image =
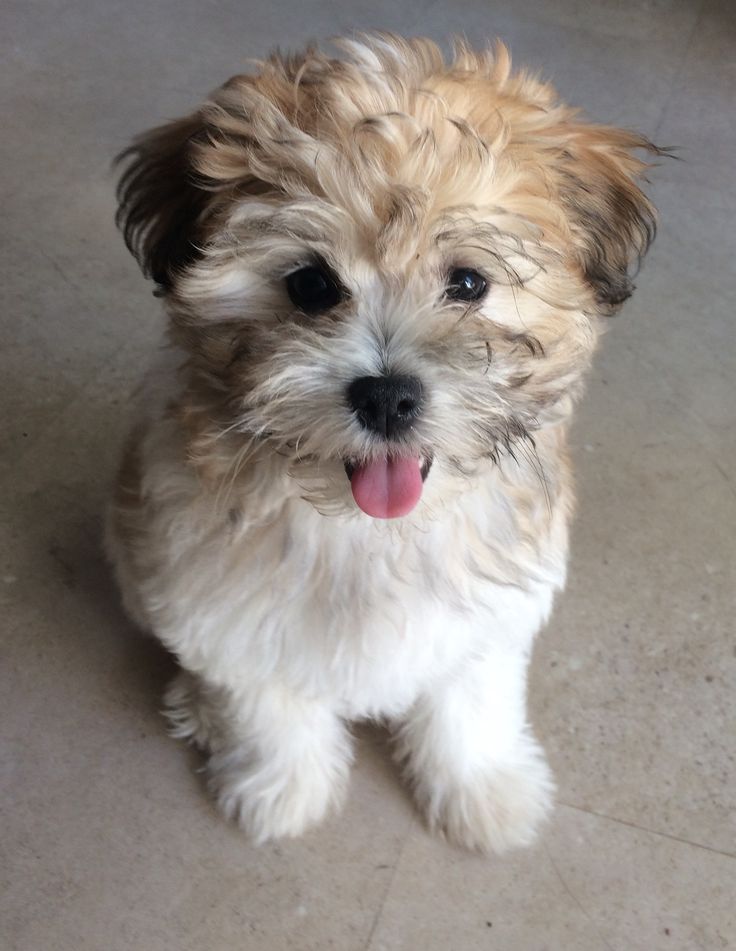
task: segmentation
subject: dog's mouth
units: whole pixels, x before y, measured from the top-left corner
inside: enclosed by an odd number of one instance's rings
[[[349,479],[354,500],[363,513],[375,518],[388,519],[405,516],[414,509],[420,500],[424,484],[432,464],[432,456],[405,456],[388,454],[375,460],[363,464],[345,461],[344,466]]]

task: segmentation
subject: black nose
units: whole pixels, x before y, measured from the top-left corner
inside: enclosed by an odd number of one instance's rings
[[[356,414],[363,427],[376,433],[389,437],[401,435],[410,428],[420,412],[422,401],[422,385],[416,377],[400,376],[366,377],[355,379],[346,390],[349,404]]]

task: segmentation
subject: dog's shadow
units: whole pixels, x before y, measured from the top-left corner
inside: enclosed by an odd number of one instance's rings
[[[77,606],[84,619],[83,623],[67,624],[65,632],[66,637],[77,641],[89,665],[80,674],[94,676],[103,672],[114,679],[114,690],[119,696],[122,706],[131,707],[158,716],[161,709],[161,697],[166,684],[174,675],[178,667],[176,659],[156,638],[140,630],[125,614],[103,544],[103,528],[106,499],[104,487],[88,496],[83,507],[49,514],[49,529],[45,539],[45,554],[52,581],[66,589],[65,597],[84,602]],[[161,730],[165,731],[165,720],[160,717]]]

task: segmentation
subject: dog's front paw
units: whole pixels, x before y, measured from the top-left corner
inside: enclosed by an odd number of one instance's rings
[[[270,762],[255,765],[244,759],[241,750],[215,754],[208,763],[209,784],[219,808],[227,818],[235,820],[257,844],[284,837],[296,837],[323,820],[329,811],[340,808],[347,784],[348,764],[331,764],[331,768],[323,763],[301,763],[299,767],[280,770],[277,764]]]
[[[222,742],[222,729],[218,712],[222,705],[222,701],[216,689],[204,685],[200,679],[188,671],[180,670],[168,686],[164,696],[164,713],[170,725],[170,733],[173,737],[191,742],[202,750],[215,750]]]
[[[512,848],[528,845],[535,837],[538,827],[551,809],[554,786],[550,771],[541,750],[534,749],[533,754],[511,763],[495,764],[463,778],[449,777],[426,789],[418,784],[417,793],[431,829],[443,833],[449,841],[464,848],[485,853],[500,853]]]

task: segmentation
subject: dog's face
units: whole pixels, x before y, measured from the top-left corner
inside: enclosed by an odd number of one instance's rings
[[[175,337],[190,353],[187,394],[181,408],[190,430],[192,457],[219,477],[231,477],[250,451],[276,453],[285,459],[298,490],[322,508],[360,509],[379,518],[411,512],[423,493],[436,500],[470,485],[475,474],[517,446],[528,453],[534,431],[559,423],[568,413],[596,339],[600,317],[615,310],[630,293],[629,266],[644,252],[653,232],[653,210],[634,180],[645,166],[631,152],[649,144],[631,133],[577,122],[573,112],[557,103],[551,89],[522,74],[512,75],[504,47],[482,56],[460,48],[448,67],[432,43],[382,37],[342,46],[348,57],[336,61],[312,50],[297,58],[272,57],[256,75],[234,77],[194,115],[147,134],[133,146],[121,185],[120,220],[130,246],[164,291]]]

